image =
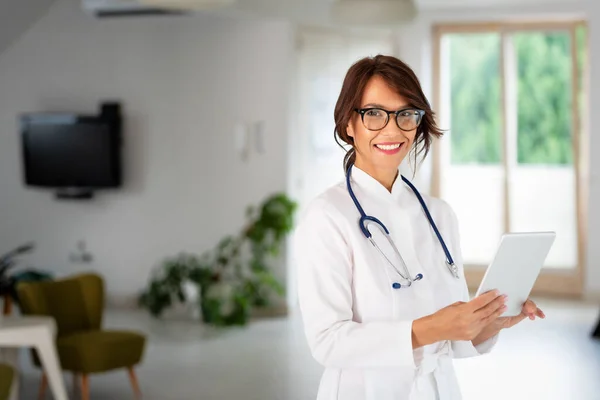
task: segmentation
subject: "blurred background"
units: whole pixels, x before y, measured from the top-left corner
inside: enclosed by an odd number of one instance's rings
[[[58,398],[125,399],[142,396],[146,399],[315,399],[322,368],[309,355],[297,309],[294,255],[289,245],[295,222],[311,199],[343,178],[343,150],[333,140],[333,110],[346,71],[357,59],[382,53],[397,56],[414,68],[445,132],[423,163],[406,160],[401,169],[421,191],[447,200],[458,214],[467,281],[475,292],[504,232],[556,230],[556,241],[532,293],[548,318],[525,322],[504,333],[492,355],[455,361],[465,399],[599,399],[600,393],[600,303],[600,215],[592,206],[600,201],[600,165],[593,155],[600,144],[592,132],[600,125],[600,71],[591,67],[600,57],[600,3],[577,0],[0,0],[0,255],[0,293],[4,306],[0,329],[0,399]]]

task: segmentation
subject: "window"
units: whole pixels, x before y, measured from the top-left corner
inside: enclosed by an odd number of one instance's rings
[[[473,270],[477,270],[477,280],[481,277],[482,267],[490,263],[502,233],[550,230],[557,232],[557,238],[545,265],[546,283],[550,287],[552,272],[573,277],[571,291],[581,291],[581,269],[584,238],[582,226],[585,165],[580,149],[585,136],[580,123],[584,103],[583,80],[586,62],[586,26],[582,23],[543,24],[452,26],[436,26],[436,107],[439,113],[441,126],[449,131],[436,147],[435,179],[432,192],[448,201],[459,217],[464,261]]]

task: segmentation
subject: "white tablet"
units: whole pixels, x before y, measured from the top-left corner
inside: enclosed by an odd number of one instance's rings
[[[555,232],[535,232],[531,233],[508,233],[503,235],[493,260],[487,269],[476,295],[477,296],[491,290],[497,289],[500,293],[508,296],[506,305],[507,309],[502,316],[515,316],[520,314],[524,303],[528,298],[535,282],[542,268],[556,236]]]

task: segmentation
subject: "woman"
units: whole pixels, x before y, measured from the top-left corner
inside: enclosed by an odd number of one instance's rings
[[[297,255],[299,296],[306,336],[313,355],[325,368],[318,394],[318,400],[461,399],[451,359],[469,357],[489,352],[496,342],[500,330],[511,327],[526,318],[545,317],[531,300],[524,305],[522,315],[515,317],[499,317],[504,311],[504,295],[494,292],[486,293],[470,301],[462,266],[457,219],[449,205],[442,200],[425,196],[421,197],[431,217],[431,223],[416,191],[398,172],[400,164],[411,151],[428,153],[432,138],[442,136],[428,102],[413,71],[404,63],[393,57],[379,55],[359,61],[348,70],[334,113],[337,137],[351,146],[344,160],[346,180],[324,192],[309,205],[295,232],[295,251]],[[389,230],[390,240],[385,236],[385,229]]]

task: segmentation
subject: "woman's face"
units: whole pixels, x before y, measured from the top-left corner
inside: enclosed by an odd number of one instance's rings
[[[412,128],[411,124],[416,118],[412,112],[401,113],[399,121],[405,130],[408,126],[413,129],[408,131],[400,129],[397,123],[395,114],[390,114],[387,124],[383,128],[379,127],[385,122],[386,114],[375,110],[376,111],[365,111],[364,120],[370,128],[380,128],[376,130],[367,129],[359,113],[355,112],[347,128],[348,135],[354,138],[354,146],[356,150],[356,165],[367,172],[382,173],[391,173],[395,175],[399,166],[412,147],[416,135],[417,127]],[[389,87],[385,81],[380,76],[373,76],[366,85],[359,109],[376,108],[388,111],[397,111],[402,110],[410,106],[405,99]]]

